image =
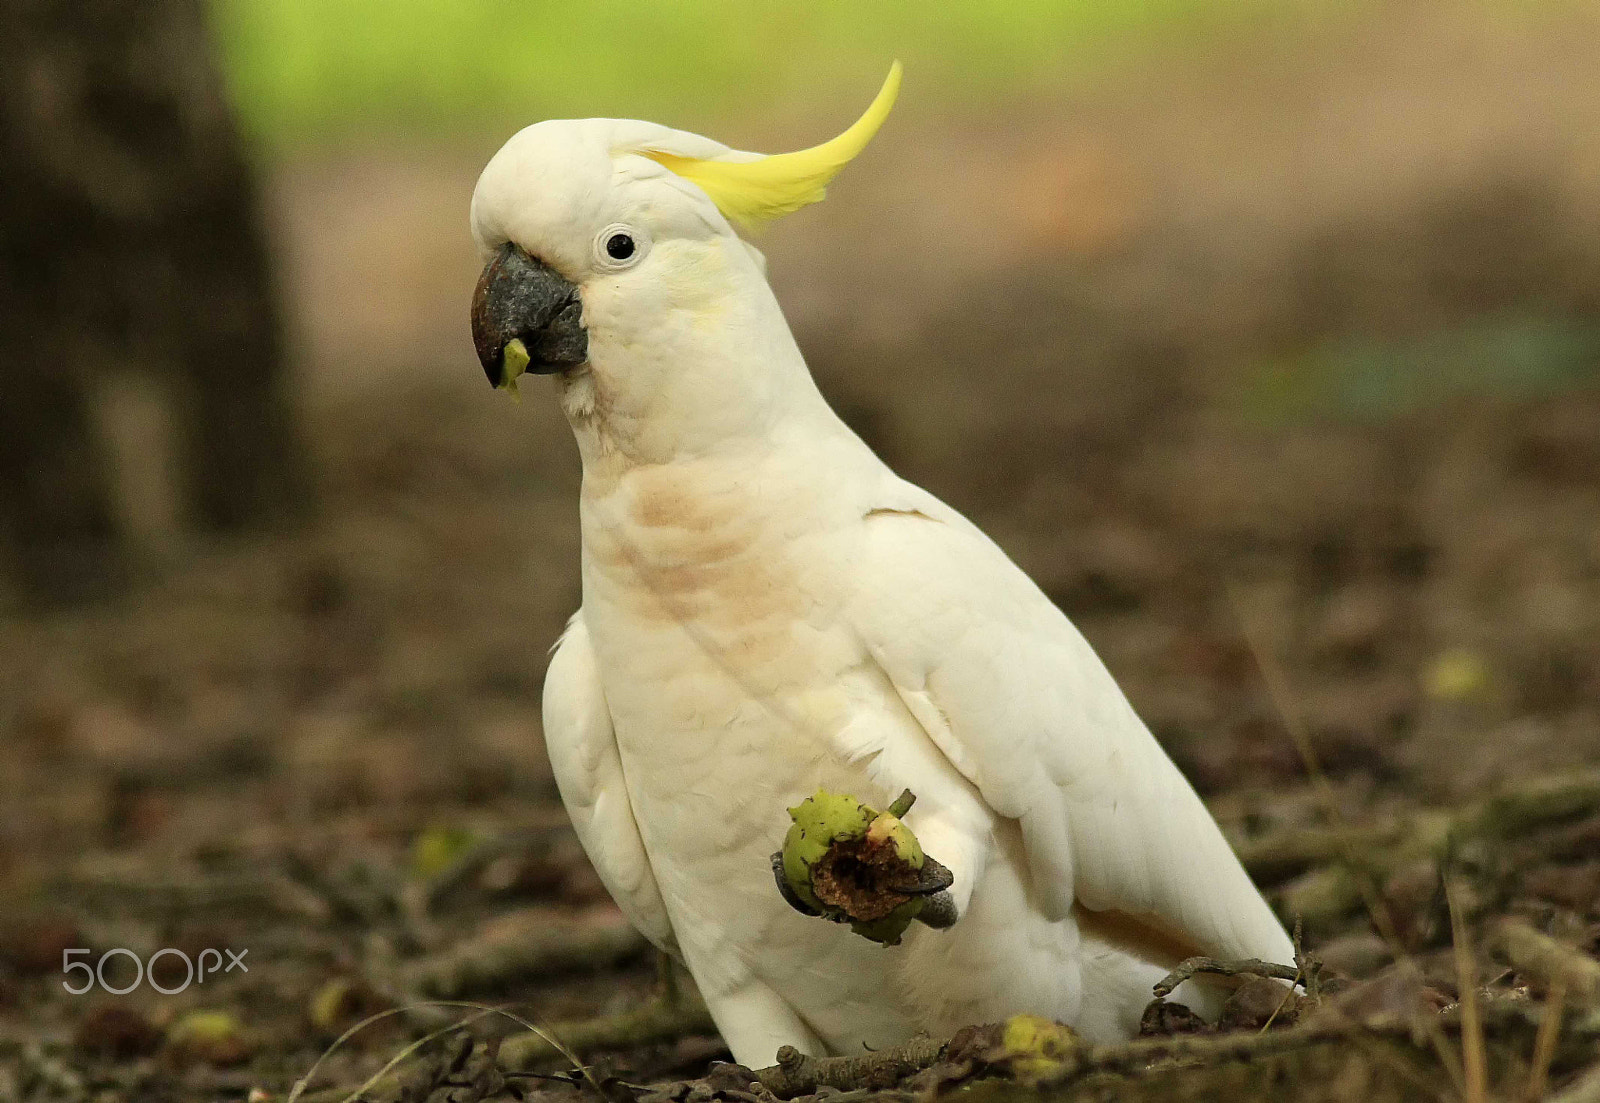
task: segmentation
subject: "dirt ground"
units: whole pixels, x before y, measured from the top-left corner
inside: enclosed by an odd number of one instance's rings
[[[1551,1085],[1566,1089],[1600,1047],[1600,322],[1600,18],[1579,4],[1537,18],[1401,3],[1289,53],[1257,39],[1138,61],[1057,102],[936,117],[910,110],[825,204],[762,237],[775,285],[825,391],[889,462],[970,514],[1072,615],[1239,845],[1253,873],[1333,976],[1352,981],[1336,1020],[1286,1008],[1286,1048],[1231,1062],[1196,1050],[1095,1058],[1045,1092],[1064,1098],[1472,1098],[1472,1014],[1486,1022],[1492,1098],[1522,1097],[1551,1001],[1567,1009],[1564,1031],[1549,1030]],[[274,169],[270,205],[320,493],[319,516],[301,532],[243,543],[161,549],[136,597],[111,607],[0,622],[0,900],[0,1099],[281,1099],[340,1031],[364,1015],[425,997],[514,1005],[605,1062],[607,1091],[701,1076],[724,1051],[688,995],[658,1016],[656,964],[610,903],[567,828],[538,735],[544,653],[578,601],[575,454],[564,422],[538,386],[517,406],[485,387],[465,331],[474,268],[464,205],[493,140],[464,150],[326,150]],[[241,950],[247,965],[169,994],[63,991],[62,950]],[[410,1039],[446,1022],[439,1010],[388,1018],[324,1062],[310,1089],[356,1088]],[[1030,1076],[986,1035],[895,1090],[1002,1094]],[[453,1072],[439,1050],[408,1096],[496,1097],[478,1054]],[[673,1100],[762,1097],[768,1087],[726,1080],[674,1089]],[[1469,948],[1482,1004],[1463,999],[1452,946]],[[108,988],[134,979],[125,954],[105,966]],[[1302,730],[1328,785],[1311,778],[1294,732]],[[177,988],[182,960],[169,954],[153,978]],[[1154,1045],[1183,1023],[1153,1019]]]

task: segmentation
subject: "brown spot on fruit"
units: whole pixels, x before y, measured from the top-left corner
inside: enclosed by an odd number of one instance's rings
[[[898,855],[892,841],[868,837],[836,843],[811,867],[812,890],[824,904],[843,910],[853,921],[870,923],[881,919],[911,899],[911,894],[895,891],[894,887],[916,879],[918,871]]]

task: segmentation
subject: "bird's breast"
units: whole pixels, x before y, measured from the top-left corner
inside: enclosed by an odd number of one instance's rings
[[[614,643],[617,661],[651,678],[717,668],[758,697],[783,690],[786,679],[807,674],[803,658],[823,649],[842,599],[838,573],[830,568],[843,554],[840,528],[830,523],[812,491],[779,491],[752,475],[699,465],[665,465],[639,470],[603,496],[585,496],[583,515],[585,609],[593,633]]]
[[[583,513],[585,618],[599,659],[606,697],[635,800],[683,804],[688,792],[727,805],[731,790],[748,796],[767,818],[800,777],[837,758],[838,734],[863,714],[862,648],[837,617],[844,598],[836,560],[846,555],[839,528],[816,514],[804,494],[780,495],[750,471],[650,468],[623,479],[605,496],[586,495]]]

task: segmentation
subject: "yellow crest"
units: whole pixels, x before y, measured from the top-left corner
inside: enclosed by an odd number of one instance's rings
[[[895,102],[901,84],[902,66],[895,60],[879,93],[859,119],[836,138],[808,149],[741,162],[689,158],[658,151],[641,151],[647,157],[700,187],[726,217],[749,228],[825,198],[827,184],[864,148],[881,126]]]

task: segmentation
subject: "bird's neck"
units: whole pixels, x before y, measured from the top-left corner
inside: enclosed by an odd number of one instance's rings
[[[845,430],[818,390],[775,299],[760,272],[751,267],[725,274],[738,285],[712,299],[682,299],[661,310],[651,325],[630,331],[621,325],[591,328],[609,336],[591,340],[589,365],[561,380],[562,405],[577,439],[586,477],[619,474],[635,467],[723,457],[738,463],[738,457],[770,450],[778,438],[827,437]],[[585,309],[603,312],[603,303]]]

